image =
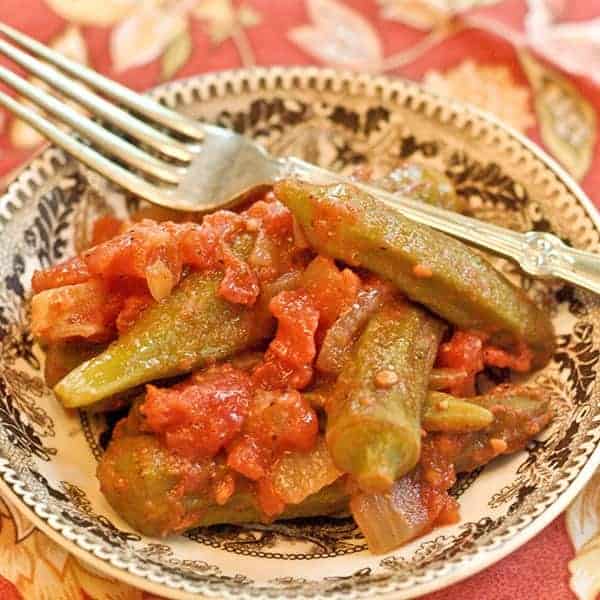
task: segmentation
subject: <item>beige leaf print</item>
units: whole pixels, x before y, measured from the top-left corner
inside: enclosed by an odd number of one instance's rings
[[[229,39],[234,43],[244,66],[250,66],[255,64],[254,53],[244,30],[261,23],[261,15],[249,5],[243,4],[236,9],[230,0],[203,0],[192,10],[192,15],[205,23],[208,34],[212,43],[217,45]]]
[[[211,42],[216,45],[231,37],[237,26],[236,19],[236,13],[230,0],[205,0],[199,3],[193,11],[193,16],[205,22]]]
[[[119,23],[111,32],[110,47],[111,57],[115,70],[120,71],[145,64],[159,57],[172,41],[186,29],[187,23],[188,2],[158,2],[153,0],[144,2],[141,8]]]
[[[161,59],[161,76],[162,80],[166,80],[171,79],[180,68],[187,62],[192,50],[192,43],[189,28],[187,28],[174,38],[165,51]]]
[[[66,28],[62,33],[49,42],[49,46],[55,50],[76,61],[83,64],[87,64],[88,60],[87,48],[79,27],[71,25]],[[43,136],[23,121],[19,119],[13,119],[9,128],[9,139],[12,145],[17,148],[32,148],[44,140]],[[33,77],[30,82],[45,89],[49,89],[47,85]],[[33,104],[23,100],[22,103],[32,108],[37,109]]]
[[[2,576],[14,582],[18,577],[32,578],[35,567],[35,553],[27,546],[32,536],[27,537],[25,541],[19,544],[16,541],[18,535],[15,524],[11,517],[0,517],[0,571]]]
[[[596,115],[592,106],[566,78],[553,69],[542,64],[527,51],[523,50],[519,52],[520,61],[534,91],[534,103],[540,125],[541,137],[546,146],[576,179],[582,179],[588,170],[592,160],[596,136]]]
[[[306,52],[323,62],[335,66],[370,71],[377,71],[381,69],[383,54],[379,37],[371,24],[358,12],[335,0],[307,0],[307,7],[312,24],[294,28],[288,32],[289,38]]]
[[[576,556],[569,564],[569,570],[571,574],[570,586],[580,600],[595,600],[600,593],[600,525],[600,471],[599,469],[585,488],[567,510],[566,517],[567,528],[572,542],[576,551]]]
[[[473,104],[493,114],[519,131],[523,131],[535,124],[535,119],[529,108],[530,93],[528,88],[520,85],[515,82],[509,69],[504,66],[480,65],[469,59],[443,73],[435,70],[427,72],[424,78],[423,82],[427,88],[439,94]]]
[[[414,28],[427,31],[433,29],[456,14],[480,6],[494,4],[501,0],[378,0],[381,10],[381,16],[387,19],[397,21]]]
[[[108,26],[119,21],[129,14],[134,7],[138,4],[138,0],[45,0],[49,7],[57,14],[72,23],[86,25]]]
[[[593,80],[596,84],[600,84],[600,17],[574,21],[561,21],[560,16],[565,12],[566,0],[527,0],[528,10],[523,23],[528,45],[541,55],[568,72],[588,77]]]

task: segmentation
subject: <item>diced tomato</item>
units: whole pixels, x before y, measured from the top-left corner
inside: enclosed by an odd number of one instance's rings
[[[252,376],[253,381],[256,386],[266,390],[280,390],[288,388],[302,390],[311,382],[313,375],[313,369],[311,365],[291,366],[287,365],[275,356],[267,352],[263,360],[255,369]]]
[[[229,446],[228,451],[227,465],[235,471],[253,481],[256,481],[266,476],[267,472],[270,453],[265,449],[261,447],[256,439],[251,436],[240,436]]]
[[[293,233],[293,217],[289,209],[273,197],[270,202],[260,201],[255,202],[244,214],[251,219],[259,219],[266,234],[272,237],[282,239],[289,238]]]
[[[480,371],[484,368],[483,355],[483,341],[481,335],[463,331],[456,331],[450,341],[441,345],[438,356],[439,366],[455,368],[463,368],[471,373]]]
[[[72,285],[87,282],[90,278],[90,273],[85,262],[81,257],[77,256],[52,266],[46,269],[35,271],[32,278],[32,288],[34,293],[38,293],[45,290],[68,285]]]
[[[108,215],[99,218],[94,221],[92,231],[92,247],[112,239],[121,233],[126,226],[126,222],[113,216]]]
[[[457,383],[449,389],[450,393],[460,396],[466,396],[475,394],[475,376],[487,365],[503,368],[507,367],[518,372],[528,372],[531,368],[533,353],[524,343],[520,343],[515,354],[487,343],[488,336],[478,332],[456,331],[449,342],[442,344],[438,353],[437,366],[463,369],[467,374],[463,381]]]
[[[309,451],[315,446],[318,433],[318,421],[315,411],[299,392],[291,390],[286,392],[258,392],[252,409],[243,426],[243,435],[234,440],[227,449],[228,457],[227,464],[241,474],[255,481],[265,477],[270,466],[277,456],[286,451]]]
[[[221,297],[233,303],[248,305],[253,305],[258,297],[260,290],[258,279],[256,274],[247,263],[237,258],[229,251],[225,251],[224,256],[225,271],[224,276],[219,286],[218,292]]]
[[[531,351],[523,342],[519,347],[516,354],[512,354],[502,349],[490,345],[484,348],[484,362],[488,365],[503,368],[507,367],[518,372],[527,372],[531,370],[533,355]]]
[[[456,384],[449,390],[451,394],[462,396],[475,394],[475,375],[484,368],[484,360],[483,351],[484,341],[481,335],[476,333],[461,331],[456,331],[453,335],[450,341],[441,345],[438,353],[437,362],[438,366],[462,369],[466,370],[467,376],[464,381]]]
[[[296,260],[297,249],[293,233],[294,221],[290,211],[270,194],[269,201],[259,200],[242,214],[224,210],[205,216],[201,224],[192,222],[178,223],[167,221],[158,222],[147,219],[131,223],[127,230],[123,231],[127,224],[111,216],[102,217],[94,225],[94,246],[80,256],[34,274],[32,285],[35,293],[47,290],[85,283],[93,278],[105,280],[110,290],[110,298],[102,297],[112,306],[123,302],[130,296],[144,296],[126,301],[118,326],[119,331],[125,331],[145,304],[147,292],[158,301],[169,295],[182,277],[184,266],[204,270],[224,270],[224,275],[218,293],[231,303],[253,305],[260,292],[260,283],[272,281],[292,270],[305,267],[305,258]],[[235,255],[231,247],[234,237],[243,231],[255,232],[256,265]],[[71,320],[82,321],[76,309]],[[62,310],[63,321],[65,316],[66,304]],[[110,327],[116,330],[114,320]]]
[[[301,284],[312,301],[314,306],[320,312],[320,327],[324,329],[330,327],[340,314],[352,305],[361,286],[360,278],[349,269],[340,270],[332,259],[321,256],[317,256],[308,266],[303,274]]]
[[[115,320],[122,306],[122,297],[111,294],[106,283],[99,279],[92,279],[84,283],[63,286],[58,288],[45,290],[33,296],[31,304],[31,327],[33,335],[47,342],[65,341],[82,338],[92,341],[106,341],[114,337],[114,326]]]
[[[147,220],[135,224],[124,233],[87,251],[83,257],[91,273],[107,279],[123,276],[146,279],[148,267],[160,259],[170,270],[177,282],[181,274],[182,263],[179,248],[179,237],[194,224],[178,225],[168,222],[160,224]]]
[[[291,390],[281,393],[274,393],[274,401],[257,415],[253,414],[247,422],[246,429],[249,433],[262,441],[264,446],[269,444],[275,454],[287,451],[309,451],[315,446],[318,430],[318,420],[315,412],[308,402],[298,391]]]
[[[147,386],[146,398],[141,409],[146,418],[146,427],[161,437],[168,448],[187,458],[194,459],[214,456],[240,432],[247,416],[251,399],[251,383],[247,374],[228,365],[223,365],[193,376],[183,383],[167,388],[158,388],[151,385]]]
[[[257,386],[267,389],[284,389],[289,386],[300,390],[309,383],[312,376],[312,364],[316,355],[315,335],[318,325],[319,313],[305,292],[294,290],[280,292],[270,301],[269,308],[278,321],[277,333],[265,354],[264,363],[258,366],[253,373],[253,380]]]
[[[219,245],[217,233],[212,228],[206,227],[197,227],[188,229],[181,237],[181,252],[183,263],[202,270],[212,268],[216,260],[215,252]]]
[[[116,323],[117,329],[120,335],[129,329],[137,319],[142,312],[153,302],[153,298],[147,293],[143,294],[138,294],[129,296],[125,298],[122,308],[117,317]]]
[[[202,222],[202,226],[213,230],[218,240],[229,242],[233,237],[237,233],[245,230],[245,222],[244,215],[225,210],[221,210],[214,213],[209,214],[204,217]]]
[[[314,335],[318,325],[319,313],[307,295],[301,291],[283,291],[273,298],[269,305],[270,312],[275,316],[278,322],[277,334],[269,347],[270,352],[287,364],[294,366],[301,366],[312,363],[316,354],[316,349],[314,341]]]

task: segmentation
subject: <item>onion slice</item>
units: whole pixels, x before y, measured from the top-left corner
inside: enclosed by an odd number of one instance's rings
[[[177,283],[175,276],[163,260],[158,259],[147,266],[145,272],[148,287],[152,296],[157,302],[163,299],[169,295]]]
[[[390,491],[376,494],[359,493],[354,495],[350,502],[351,513],[366,539],[370,551],[376,554],[388,552],[395,549],[422,534],[432,525],[421,494],[421,485],[415,480],[414,475],[409,474],[395,482]]]
[[[326,333],[316,362],[317,369],[324,373],[340,374],[356,336],[365,325],[370,317],[381,305],[383,300],[381,292],[376,288],[359,291],[356,300],[350,308],[340,315]]]
[[[293,452],[283,455],[274,466],[270,476],[275,492],[286,504],[298,504],[311,495],[337,480],[342,474],[334,465],[329,453],[324,437],[320,436],[314,449],[309,452]]]

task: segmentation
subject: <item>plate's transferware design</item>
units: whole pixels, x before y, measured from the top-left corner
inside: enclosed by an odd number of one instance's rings
[[[0,203],[0,485],[53,537],[96,566],[137,585],[174,598],[188,595],[316,598],[411,597],[445,585],[485,567],[522,543],[564,509],[600,460],[600,406],[597,373],[600,356],[600,304],[595,297],[558,282],[532,281],[506,260],[494,259],[497,266],[552,312],[557,332],[557,349],[550,366],[530,378],[552,397],[557,416],[551,427],[525,450],[459,480],[453,492],[461,498],[461,523],[440,529],[388,556],[369,555],[359,531],[350,519],[311,519],[268,526],[201,528],[177,539],[153,540],[134,533],[114,514],[99,492],[93,470],[115,419],[63,411],[41,380],[43,355],[32,339],[27,326],[27,301],[32,270],[57,262],[84,245],[91,216],[105,212],[124,214],[137,205],[76,165],[56,149],[49,149],[23,172]],[[154,92],[163,102],[200,118],[216,122],[258,139],[276,154],[294,154],[348,174],[358,167],[370,167],[375,175],[387,173],[404,160],[414,160],[444,169],[475,215],[520,230],[553,231],[570,245],[600,251],[598,226],[583,195],[559,168],[518,136],[476,111],[433,96],[411,83],[300,68],[230,72],[172,84]],[[499,369],[489,375],[499,383],[507,376]]]

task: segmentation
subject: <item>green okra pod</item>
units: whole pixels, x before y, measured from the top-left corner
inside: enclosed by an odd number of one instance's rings
[[[480,255],[461,242],[405,217],[399,212],[350,185],[316,186],[294,180],[285,180],[276,184],[275,191],[278,198],[291,209],[311,244],[316,250],[352,265],[364,267],[392,282],[411,299],[423,304],[452,324],[464,330],[474,330],[488,334],[493,344],[517,351],[525,344],[533,353],[533,366],[540,367],[550,358],[554,345],[554,335],[549,316],[535,305],[522,290],[513,285]]]
[[[261,296],[253,307],[233,304],[221,298],[217,292],[224,274],[220,272],[203,273],[199,272],[189,275],[163,300],[148,307],[128,330],[99,355],[85,362],[65,376],[53,389],[66,407],[80,407],[89,405],[149,381],[189,372],[214,361],[227,358],[252,346],[272,334],[274,323],[267,306],[269,298]],[[253,239],[245,234],[236,248],[241,255],[250,253]]]
[[[413,469],[419,460],[421,444],[421,413],[427,390],[429,375],[444,328],[442,323],[419,307],[397,301],[384,306],[372,317],[358,341],[326,404],[328,416],[326,435],[328,446],[334,462],[341,471],[349,473],[364,490],[379,491],[388,489],[396,479]]]
[[[457,472],[470,471],[486,464],[497,456],[512,453],[524,448],[528,442],[544,429],[552,417],[552,409],[548,400],[541,391],[522,386],[502,385],[485,395],[468,398],[468,402],[486,409],[493,414],[493,421],[487,427],[468,433],[433,433],[434,439],[442,442],[444,446],[454,449],[452,459]]]
[[[422,426],[427,431],[438,431],[463,433],[481,430],[491,425],[494,420],[494,415],[490,410],[467,399],[461,399],[441,392],[429,391],[426,398],[422,418]]]
[[[207,526],[224,523],[235,524],[264,521],[264,516],[261,512],[250,483],[242,478],[237,480],[235,492],[223,506],[215,503],[206,489],[189,487],[191,465],[168,450],[152,435],[136,434],[116,436],[111,442],[99,464],[97,473],[102,491],[110,504],[129,525],[147,536],[165,536],[199,526]],[[342,481],[332,483],[296,505],[289,504],[278,519],[289,519],[312,516],[335,514],[347,510],[348,496]]]

